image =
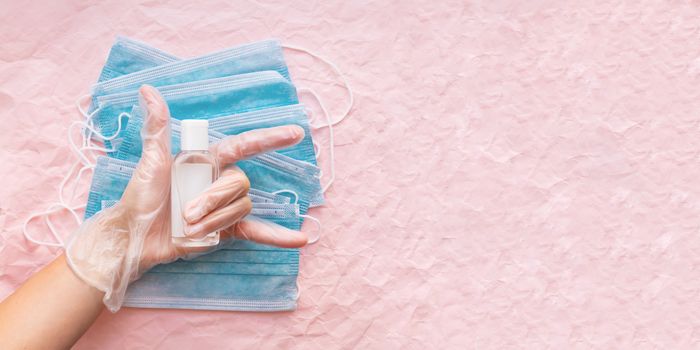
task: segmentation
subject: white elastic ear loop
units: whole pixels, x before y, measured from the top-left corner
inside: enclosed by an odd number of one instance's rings
[[[119,134],[122,128],[122,122],[123,118],[130,119],[131,115],[127,112],[122,112],[118,115],[117,120],[118,122],[117,129],[114,134],[109,136],[105,136],[95,129],[92,123],[91,119],[89,123],[86,123],[85,128],[93,133],[102,140],[112,140],[116,138]]]
[[[77,186],[85,171],[93,169],[94,165],[87,157],[83,151],[113,151],[104,147],[93,146],[91,142],[92,132],[106,140],[110,140],[116,137],[121,130],[122,126],[122,119],[125,117],[130,118],[129,113],[123,113],[118,116],[118,127],[115,135],[105,137],[95,129],[92,123],[92,118],[99,112],[99,108],[91,113],[88,114],[82,107],[82,101],[91,95],[83,95],[78,98],[76,102],[76,107],[85,120],[74,122],[69,125],[68,130],[68,139],[70,148],[80,159],[72,165],[69,171],[64,177],[61,182],[58,189],[59,195],[59,202],[51,204],[48,209],[38,212],[33,212],[28,216],[23,225],[23,234],[27,240],[39,245],[58,247],[64,246],[64,242],[50,219],[50,215],[61,210],[66,210],[70,212],[78,225],[80,225],[82,221],[76,210],[86,207],[85,205],[73,206],[69,204],[75,197]],[[43,216],[51,234],[58,243],[42,241],[34,238],[29,234],[28,225],[33,219]],[[81,162],[85,165],[79,170],[70,197],[67,201],[64,197],[64,191],[67,184],[76,168]],[[77,125],[82,126],[81,134],[82,138],[80,148],[76,143],[72,135],[73,128]],[[84,132],[87,128],[90,134]]]
[[[93,96],[90,94],[86,94],[78,97],[78,99],[76,101],[76,107],[83,117],[88,118],[89,115],[87,111],[83,109],[82,105],[84,100],[87,98],[91,98]]]
[[[321,149],[318,142],[316,140],[312,140],[312,144],[313,146],[316,159],[319,160],[321,156]],[[309,123],[312,128],[316,129],[320,128],[313,125],[311,125],[311,122],[313,114],[314,114],[312,110],[308,108],[304,108],[305,112],[306,112],[310,122]]]
[[[324,114],[326,119],[328,123],[327,127],[329,132],[329,151],[330,173],[330,178],[326,184],[322,188],[322,192],[325,193],[332,184],[335,178],[335,170],[334,147],[334,138],[333,123],[331,123],[330,116],[324,104],[317,94],[313,90],[306,88],[300,88],[299,91],[308,93],[312,95],[316,100]]]
[[[47,224],[51,233],[54,238],[58,243],[43,241],[34,238],[29,234],[27,225],[35,218],[50,214],[55,212],[61,208],[56,205],[59,203],[54,203],[46,210],[39,212],[35,212],[29,215],[25,221],[23,225],[23,234],[26,239],[35,244],[39,245],[55,247],[63,247],[64,243],[52,225],[48,221]]]
[[[298,195],[295,191],[285,189],[283,190],[279,190],[271,193],[277,195],[278,195],[282,193],[288,193],[293,195],[294,197],[294,202],[292,203],[298,203],[299,196]]]
[[[72,206],[68,203],[73,200],[75,196],[75,192],[77,185],[82,177],[84,171],[94,169],[94,166],[85,166],[80,169],[77,176],[70,199],[66,200],[63,196],[64,189],[76,167],[81,162],[76,162],[71,167],[69,171],[63,178],[59,187],[59,202],[51,204],[47,210],[32,213],[28,216],[23,225],[23,234],[27,240],[35,244],[40,245],[56,247],[63,247],[64,243],[60,235],[50,219],[50,215],[64,209],[70,212],[78,225],[83,222],[76,211],[85,207],[85,205]],[[58,243],[42,241],[34,238],[29,234],[28,225],[33,219],[43,216],[51,234]]]
[[[312,143],[316,157],[317,160],[320,159],[321,153],[321,149],[319,145],[316,141],[312,141]]]
[[[317,160],[319,160],[321,156],[321,148],[316,140],[312,140],[312,143],[314,150],[315,155]],[[311,122],[313,115],[314,114],[312,110],[308,108],[304,108],[305,112],[306,112],[310,122],[309,123],[312,128],[316,129],[320,128],[311,124]]]
[[[93,146],[91,140],[92,134],[94,134],[104,141],[115,139],[118,136],[122,129],[123,118],[129,119],[131,118],[130,114],[126,112],[121,112],[117,118],[118,123],[117,125],[117,129],[113,135],[107,136],[103,135],[92,126],[91,122],[79,121],[72,122],[69,126],[68,133],[69,145],[74,153],[76,154],[85,165],[89,165],[92,163],[83,152],[83,150],[89,150],[109,152],[112,152],[116,149],[103,147]],[[82,142],[83,146],[79,148],[73,138],[73,127],[77,125],[81,127],[81,134],[83,138]],[[91,134],[86,135],[84,130],[88,130]]]
[[[314,122],[316,118],[315,114],[313,110],[307,107],[304,107],[304,111],[306,112],[309,122],[309,126],[314,130],[320,129],[327,126],[327,124],[317,125]],[[315,95],[314,97],[317,101],[319,100]],[[311,90],[307,88],[306,88],[306,90]],[[327,119],[326,122],[327,123]]]
[[[299,216],[310,220],[316,224],[317,226],[317,233],[315,237],[306,243],[308,244],[313,244],[317,242],[319,240],[322,227],[321,222],[316,218],[312,216],[308,215],[299,215]],[[281,190],[273,192],[272,193],[277,195],[283,193],[288,193],[293,194],[295,198],[294,203],[298,203],[299,196],[298,195],[295,191],[284,189],[286,190]]]
[[[295,296],[295,301],[299,299],[300,297],[301,292],[300,289],[299,278],[297,278],[295,284],[296,282],[297,292]]]
[[[316,224],[317,228],[315,237],[311,238],[310,236],[310,240],[307,242],[307,246],[315,243],[319,241],[322,229],[322,225],[320,221],[316,218],[312,216],[308,215],[300,215],[300,217],[310,220]]]
[[[84,119],[85,123],[92,126],[93,124],[92,119],[96,114],[100,108],[96,108],[92,113],[88,113],[82,106],[83,102],[86,98],[91,100],[92,96],[91,94],[86,94],[78,97],[76,101],[76,106],[79,112]],[[90,141],[92,137],[92,131],[89,131],[87,135],[83,134],[83,146],[88,146]]]
[[[83,100],[87,98],[91,98],[92,95],[87,94],[79,97],[76,101],[76,106],[79,112],[84,118],[83,122],[84,128],[88,130],[87,135],[83,134],[84,137],[83,142],[83,146],[88,146],[91,139],[94,134],[103,140],[111,140],[116,137],[121,129],[121,118],[125,116],[129,119],[130,117],[129,113],[123,112],[117,117],[118,121],[118,131],[114,135],[110,136],[105,136],[103,135],[95,129],[93,119],[96,114],[101,110],[100,106],[90,113],[83,109],[82,104]]]
[[[319,97],[313,90],[306,88],[300,88],[299,91],[302,92],[306,92],[312,95],[321,108],[323,109],[322,103]],[[321,149],[318,142],[314,139],[312,142],[317,161],[320,159],[321,153]],[[312,119],[313,114],[314,114],[312,110],[308,108],[304,108],[310,120]],[[329,122],[329,115],[325,109],[323,111],[328,124]],[[310,124],[313,129],[319,129],[328,125],[316,126]],[[323,171],[319,168],[319,178],[323,180]],[[334,144],[331,143],[330,147],[334,147]],[[332,126],[329,127],[332,129]],[[332,164],[334,165],[334,161]]]
[[[59,187],[59,202],[63,204],[67,207],[71,205],[68,204],[75,199],[75,195],[78,184],[79,184],[84,172],[88,170],[94,170],[95,165],[91,165],[87,166],[84,166],[79,170],[72,189],[70,198],[68,200],[64,199],[63,194],[64,190],[69,178],[69,176],[73,171],[72,169],[62,181]],[[78,164],[79,163],[74,163],[74,166]]]
[[[54,238],[58,243],[42,241],[34,238],[29,234],[27,225],[35,218],[50,214],[54,212],[53,205],[47,210],[38,212],[34,212],[29,215],[25,220],[23,224],[23,234],[26,239],[33,243],[37,245],[49,246],[54,247],[63,247],[64,244],[61,238],[49,227],[49,229]]]
[[[58,209],[64,209],[71,213],[77,225],[81,225],[82,221],[76,210],[86,207],[85,204],[73,207],[70,207],[60,203],[56,203],[53,207],[58,211]],[[51,220],[50,214],[44,217],[46,223],[48,227],[53,236],[58,239],[62,246],[66,246],[62,239],[58,231],[54,226]]]
[[[82,101],[90,95],[85,95],[78,98],[76,105],[78,110],[85,120],[71,123],[68,127],[68,143],[72,151],[78,156],[79,160],[73,164],[68,172],[63,178],[58,188],[58,196],[59,202],[51,204],[46,210],[31,213],[24,222],[22,226],[22,233],[27,240],[35,244],[53,247],[62,247],[65,245],[61,236],[51,220],[51,214],[55,213],[61,210],[66,210],[71,213],[76,222],[79,226],[82,221],[76,211],[86,206],[84,205],[72,206],[69,204],[75,197],[75,192],[79,182],[86,170],[94,168],[94,164],[87,157],[83,151],[89,150],[100,151],[108,151],[103,147],[92,146],[90,139],[92,135],[86,135],[84,131],[86,129],[99,135],[102,136],[92,125],[92,118],[100,109],[96,110],[89,114],[82,108]],[[35,218],[43,216],[51,234],[57,243],[43,241],[36,239],[29,234],[28,225]],[[78,172],[73,188],[70,199],[66,200],[64,193],[66,186],[76,168],[81,163],[85,164]],[[82,126],[81,134],[82,138],[80,148],[73,139],[73,128],[77,125]],[[122,120],[123,116],[120,114],[118,118],[117,135],[121,128]]]
[[[297,46],[284,44],[283,43],[282,47],[290,50],[302,52],[307,54],[323,62],[329,66],[339,77],[344,85],[348,93],[349,100],[346,109],[339,119],[330,123],[330,121],[328,126],[335,125],[343,121],[349,114],[354,104],[354,95],[352,89],[345,76],[336,65],[329,60],[305,48]]]

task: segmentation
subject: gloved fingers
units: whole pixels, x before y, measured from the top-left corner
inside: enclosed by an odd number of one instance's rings
[[[194,224],[205,216],[217,209],[224,207],[233,202],[247,195],[250,186],[250,182],[247,176],[239,168],[227,168],[222,173],[220,177],[204,192],[188,203],[185,209],[184,217],[188,224]]]
[[[221,168],[240,160],[254,156],[258,154],[272,151],[292,146],[296,144],[302,140],[305,134],[303,128],[296,125],[285,125],[276,127],[252,130],[236,135],[227,137],[211,147],[210,151],[215,155]]]
[[[211,212],[194,225],[187,225],[185,232],[186,236],[194,239],[202,238],[213,232],[225,229],[239,221],[250,213],[252,209],[252,203],[248,195],[241,198],[224,207]]]
[[[231,238],[244,239],[263,244],[271,245],[284,248],[296,248],[303,247],[308,241],[307,235],[303,232],[288,229],[275,223],[252,216],[249,216],[221,232],[221,238],[226,239]]]

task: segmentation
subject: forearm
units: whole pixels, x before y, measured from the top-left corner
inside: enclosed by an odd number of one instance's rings
[[[33,276],[0,304],[0,349],[66,349],[73,345],[90,326],[103,309],[102,299],[103,293],[85,283],[75,275],[66,262],[65,256],[62,254],[51,263]]]

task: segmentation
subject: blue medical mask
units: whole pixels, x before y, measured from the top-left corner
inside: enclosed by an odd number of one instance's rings
[[[298,145],[279,151],[281,153],[289,156],[295,159],[302,160],[316,165],[317,163],[311,137],[311,133],[308,127],[308,119],[305,114],[301,105],[289,106],[289,109],[282,108],[269,108],[268,110],[271,121],[282,122],[282,119],[275,118],[285,118],[284,122],[302,126],[305,130],[305,139],[301,141]],[[131,40],[124,40],[134,42],[134,45],[124,45],[125,49],[120,51],[123,55],[123,61],[132,61],[131,66],[164,64],[172,62],[174,56],[168,54],[164,54],[159,50],[148,45]],[[213,122],[215,126],[214,130],[221,131],[226,134],[231,134],[242,132],[243,129],[229,123],[226,115],[220,118],[214,117],[210,122],[210,126]],[[311,207],[319,206],[323,204],[323,196],[319,195],[309,201]],[[246,113],[251,120],[266,114],[265,110],[261,110],[259,115],[254,112]],[[111,115],[115,120],[118,115],[118,109],[104,114]],[[110,141],[105,141],[105,147],[110,148],[114,147]],[[124,107],[120,112],[124,112],[128,107]],[[140,137],[135,140],[140,143]],[[180,143],[172,143],[175,145]]]
[[[288,203],[257,203],[252,209],[250,215],[259,218],[273,222],[292,230],[301,230],[303,219],[300,213],[300,208],[298,204]]]
[[[297,160],[276,152],[270,152],[236,163],[246,174],[250,180],[252,187],[268,192],[287,191],[295,193],[302,214],[306,214],[310,206],[320,205],[324,202],[320,179],[320,169],[313,164]],[[133,118],[132,123],[129,124],[117,149],[112,155],[119,159],[137,163],[141,156],[142,150],[140,131],[143,122],[138,109],[134,108],[132,112]],[[178,151],[179,141],[179,123],[172,123],[172,145],[171,150],[175,155]],[[210,143],[218,142],[227,136],[223,134],[210,130],[209,134]]]
[[[239,161],[235,164],[248,176],[252,187],[272,193],[282,192],[293,193],[296,202],[299,206],[302,215],[306,215],[308,208],[324,204],[324,199],[320,179],[320,168],[312,164],[291,158],[276,152],[268,152],[251,158]],[[218,142],[226,136],[216,131],[210,131],[211,142]]]
[[[251,311],[270,311],[291,310],[295,309],[298,292],[296,283],[299,263],[299,250],[278,248],[243,240],[232,240],[225,243],[223,249],[189,260],[179,260],[175,262],[154,267],[129,286],[125,299],[124,306],[156,308],[172,308]],[[300,219],[297,205],[268,203],[254,206],[251,215],[276,223],[295,230],[300,228]]]
[[[125,296],[124,307],[195,309],[243,311],[286,311],[295,309],[298,292],[297,283],[299,259],[297,250],[284,251],[253,249],[248,250],[234,246],[202,257],[208,259],[219,257],[218,261],[179,261],[155,267],[129,286]],[[239,262],[239,260],[253,258],[262,262]]]
[[[130,286],[126,298],[125,305],[139,307],[234,310],[247,311],[278,311],[295,309],[298,292],[296,282],[298,271],[299,251],[295,249],[283,249],[241,240],[234,240],[225,244],[224,249],[187,261],[180,261],[155,267]],[[97,203],[106,208],[116,203],[125,189],[136,164],[99,156],[89,197],[87,218],[94,214]],[[286,203],[254,202],[251,215],[274,222],[290,229],[300,230],[301,219],[297,205]],[[253,189],[251,194],[268,200],[287,201],[278,195]]]
[[[269,312],[278,311],[290,311],[295,309],[298,290],[296,283],[298,272],[298,257],[283,253],[281,259],[288,259],[297,263],[285,263],[239,264],[225,260],[220,262],[202,263],[194,266],[195,273],[189,268],[179,269],[183,266],[192,266],[190,262],[181,261],[162,266],[175,265],[175,271],[149,272],[130,285],[125,296],[124,307],[190,309]],[[276,252],[246,251],[230,251],[229,256],[243,256],[251,253],[268,261],[270,256],[278,260],[280,254]],[[226,270],[211,273],[217,268]]]
[[[283,263],[298,267],[298,251],[289,251],[261,245],[246,241],[236,241],[225,250],[200,257],[200,259],[219,259],[211,262],[224,265],[231,263],[260,263],[258,274],[254,280],[244,277],[238,278],[233,275],[206,274],[198,277],[197,272],[184,274],[163,272],[158,276],[149,274],[136,283],[142,283],[146,289],[132,291],[126,305],[146,307],[161,307],[214,309],[252,311],[267,311],[290,310],[295,309],[297,292],[296,283],[296,270],[286,267],[270,268],[268,264]],[[251,189],[249,195],[254,203],[254,211],[258,211],[259,203],[284,202],[278,204],[289,204],[290,198],[283,196],[290,193],[296,202],[297,194],[290,192],[274,194]],[[132,60],[148,65],[162,59],[161,64],[171,60],[171,57],[158,57],[158,50],[144,45],[144,52],[150,52],[145,56],[133,55]],[[217,290],[195,291],[188,296],[181,293],[173,295],[167,290],[191,291],[191,285],[205,285]],[[255,272],[255,268],[241,268],[238,273]],[[136,64],[123,66],[138,67],[138,62],[131,62]],[[100,202],[109,206],[110,200]],[[129,48],[125,46],[124,53],[128,54]],[[156,281],[148,284],[147,279]],[[195,278],[201,282],[192,283]],[[300,220],[292,220],[289,222],[300,222]],[[239,264],[240,268],[247,264]],[[139,298],[139,294],[146,296]],[[106,181],[116,183],[119,181]],[[178,282],[182,287],[177,286]]]
[[[307,119],[302,105],[286,106],[266,109],[245,113],[210,119],[210,130],[219,132],[226,135],[234,135],[251,130],[293,124],[301,126],[305,131],[305,136],[299,144],[277,151],[279,153],[294,159],[301,160],[316,165],[316,159]],[[110,155],[118,159],[133,161],[138,161],[142,152],[142,141],[140,132],[144,122],[140,108],[134,107],[130,114],[129,122],[119,139],[112,141],[112,145],[117,149]],[[171,117],[171,149],[174,155],[180,151],[180,121]],[[210,139],[214,137],[210,135]],[[234,120],[239,122],[229,121]]]
[[[220,78],[159,87],[159,91],[168,104],[171,116],[176,119],[206,119],[265,108],[297,104],[298,100],[294,86],[277,72],[271,71],[263,71]],[[97,107],[93,117],[102,135],[113,135],[118,131],[118,127],[121,116],[129,114],[133,105],[138,104],[138,90],[128,92],[97,97],[96,102]],[[112,147],[111,143],[105,142],[105,147]]]
[[[178,119],[206,119],[221,115],[225,115],[276,106],[294,104],[298,101],[294,86],[277,73],[272,71],[264,71],[220,78],[160,87],[159,91],[168,102],[172,117]],[[128,113],[133,105],[138,102],[138,90],[103,96],[96,98],[97,109],[93,118],[104,134],[113,133],[117,125],[117,116],[121,113]]]
[[[313,164],[293,159],[277,152],[269,152],[252,158],[240,161],[236,163],[247,175],[253,188],[272,193],[281,191],[294,194],[295,200],[300,206],[302,214],[306,214],[310,206],[323,203],[323,194],[320,182],[320,169]],[[133,124],[143,123],[140,118],[136,118],[127,128],[124,138],[113,155],[119,160],[134,164],[140,159],[142,150],[139,133],[135,131],[142,128]],[[226,135],[213,131],[209,131],[210,143],[220,142]],[[173,146],[179,145],[179,125],[172,124]],[[171,150],[175,155],[178,151],[178,147],[172,147]]]
[[[89,193],[85,213],[85,219],[89,218],[99,211],[112,206],[118,202],[126,188],[135,168],[137,163],[100,156],[97,160]],[[271,193],[255,188],[250,188],[248,195],[253,203],[254,210],[264,210],[270,208],[270,205],[292,205],[292,197],[296,203],[296,193],[286,189],[277,191],[277,193]],[[277,222],[288,227],[286,223]]]
[[[124,62],[120,66],[129,67],[154,67],[168,64],[180,60],[177,57],[140,42],[126,38],[122,38],[123,41],[133,43],[133,45],[121,45],[125,48],[118,50],[119,56],[115,55],[115,60]],[[352,90],[342,72],[331,62],[307,49],[301,47],[284,45],[283,47],[290,50],[305,53],[325,63],[334,71],[338,74],[349,95],[349,102],[344,112],[339,119],[333,121],[327,111],[323,106],[320,99],[316,93],[309,89],[301,89],[301,91],[306,91],[315,97],[321,106],[324,113],[328,119],[330,135],[330,158],[331,164],[330,179],[324,186],[324,192],[332,183],[335,177],[333,147],[333,137],[332,126],[340,122],[351,112],[354,101]],[[87,113],[83,112],[89,122],[90,118]],[[130,73],[134,73],[127,68],[123,71]],[[120,47],[118,38],[115,48]],[[94,103],[89,110],[94,111]],[[110,146],[110,142],[108,140],[105,145]],[[110,58],[106,64],[110,65]],[[320,203],[312,204],[312,207]]]
[[[285,204],[291,204],[291,198],[287,196],[280,194],[280,192],[276,193],[271,193],[260,190],[254,188],[250,188],[248,194],[254,204],[256,203]]]
[[[278,248],[243,240],[230,240],[218,251],[189,260],[179,260],[170,264],[158,265],[147,272],[138,280],[129,286],[125,299],[124,306],[158,308],[172,308],[253,311],[270,311],[291,310],[295,309],[298,292],[296,283],[299,263],[299,250]],[[290,204],[277,204],[270,203],[255,206],[250,214],[259,218],[271,221],[291,229],[298,230],[300,219],[297,206]]]
[[[314,204],[320,204],[324,203],[323,194],[319,180],[320,176],[320,169],[308,163],[291,159],[291,158],[273,152],[259,155],[253,158],[237,162],[236,165],[248,176],[252,187],[268,192],[273,193],[279,191],[286,191],[295,193],[297,197],[297,204],[299,205],[301,214],[305,215],[308,211],[309,207]]]
[[[299,259],[299,249],[283,249],[243,240],[231,240],[221,250],[190,260],[179,260],[173,263],[156,266],[130,285],[123,305],[134,307],[250,311],[282,311],[295,309],[298,292],[296,281],[298,273]],[[292,229],[298,229],[299,217],[294,215],[296,211],[291,204],[277,204],[275,210],[269,205],[261,211],[255,202],[252,213],[258,217],[284,225]]]
[[[309,120],[302,104],[292,105],[259,110],[227,116],[213,118],[209,119],[209,128],[227,135],[236,135],[251,130],[263,128],[267,128],[284,125],[297,125],[303,128],[305,132],[304,139],[294,146],[279,150],[277,152],[298,160],[304,161],[312,164],[317,165],[316,155],[314,149]]]
[[[108,57],[97,82],[101,82],[132,73],[159,66],[168,63],[178,61],[178,58],[168,53],[138,41],[122,36],[118,36],[109,53]]]
[[[289,81],[289,75],[280,44],[275,40],[267,40],[243,45],[199,57],[171,62],[135,72],[98,83],[92,89],[93,98],[105,95],[129,91],[138,89],[141,85],[148,84],[156,87],[241,74],[262,71],[276,71]]]
[[[250,187],[248,194],[248,196],[251,200],[253,204],[253,209],[260,207],[265,210],[267,207],[261,205],[264,204],[291,204],[291,198],[280,194],[270,193],[256,189]],[[103,199],[100,206],[101,210],[114,206],[119,200],[115,199],[107,200],[108,199]]]
[[[305,137],[299,144],[279,152],[293,158],[309,162],[316,165],[316,158],[308,118],[302,105],[293,106],[276,108],[217,118],[210,120],[210,125],[217,125],[211,128],[228,135],[232,135],[257,128],[263,128],[295,123],[305,129]],[[136,40],[120,36],[113,45],[99,80],[102,81],[181,60],[170,54]],[[129,123],[133,121],[133,113]],[[237,123],[238,119],[242,123]]]

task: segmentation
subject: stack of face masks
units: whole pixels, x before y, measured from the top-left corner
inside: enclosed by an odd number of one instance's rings
[[[145,83],[156,86],[168,104],[171,114],[173,153],[178,151],[181,119],[208,119],[210,123],[210,142],[216,142],[227,135],[233,135],[250,130],[295,123],[305,129],[306,136],[299,144],[280,151],[267,153],[236,163],[250,179],[253,208],[251,215],[277,223],[291,229],[299,230],[308,208],[323,204],[323,193],[307,114],[299,103],[295,87],[291,82],[280,44],[275,41],[262,41],[187,60],[182,60],[144,44],[124,38],[117,38],[92,94],[90,111],[85,115],[90,126],[88,136],[100,138],[108,152],[108,157],[98,157],[85,211],[86,218],[112,205],[121,198],[142,151],[140,131],[144,119],[138,108],[138,88]],[[232,241],[224,249],[192,260],[180,260],[170,264],[157,266],[128,288],[125,306],[257,311],[274,311],[294,309],[296,305],[299,252],[295,249],[283,249],[245,241]]]

